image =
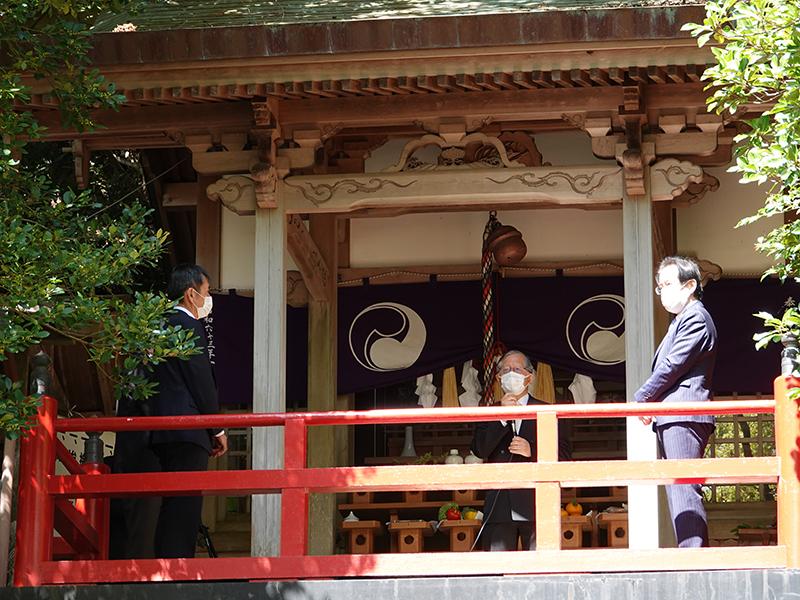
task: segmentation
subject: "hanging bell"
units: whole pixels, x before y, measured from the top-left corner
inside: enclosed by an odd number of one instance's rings
[[[486,239],[486,246],[488,250],[492,252],[495,262],[501,266],[510,266],[518,263],[526,256],[527,248],[520,232],[512,226],[504,225],[498,225],[490,234]]]

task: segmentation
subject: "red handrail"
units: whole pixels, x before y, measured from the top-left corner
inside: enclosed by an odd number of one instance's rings
[[[647,415],[651,416],[680,415],[774,413],[775,400],[749,400],[745,401],[724,401],[671,404],[655,403],[640,404],[632,403],[577,405],[537,405],[514,407],[505,407],[386,409],[359,411],[346,411],[173,416],[159,417],[108,417],[85,419],[57,419],[55,425],[57,432],[127,431],[279,426],[293,420],[302,421],[309,426],[398,424],[448,422],[474,422],[497,419],[535,418],[539,413],[554,414],[561,418],[605,418]]]
[[[23,445],[15,585],[210,578],[236,579],[363,575],[551,572],[564,570],[560,551],[549,528],[558,527],[558,501],[552,491],[560,486],[584,486],[626,483],[779,481],[779,502],[788,477],[778,461],[790,454],[785,427],[776,445],[780,457],[670,461],[613,461],[560,463],[551,457],[558,418],[617,417],[643,415],[773,413],[779,404],[771,400],[726,401],[676,404],[621,404],[415,409],[360,411],[79,419],[55,419],[55,402],[45,399],[36,428]],[[332,492],[389,489],[491,489],[512,488],[540,488],[536,525],[542,550],[502,557],[437,555],[435,560],[411,555],[339,555],[325,558],[307,556],[309,491]],[[54,504],[72,497],[89,503],[115,496],[132,496],[145,494],[220,494],[281,493],[281,540],[279,557],[158,561],[53,560],[52,519]],[[533,463],[467,465],[454,469],[443,466],[359,467],[306,469],[307,426],[439,422],[465,422],[538,417],[540,461]],[[284,468],[265,471],[219,471],[196,473],[105,474],[94,468],[78,475],[54,476],[56,431],[120,431],[284,426]],[[787,546],[795,543],[800,549],[800,535],[790,540],[785,533],[777,548],[740,551],[732,548],[698,552],[682,550],[678,560],[662,568],[711,568],[715,565],[742,566],[789,566]],[[616,554],[612,560],[602,551],[589,550],[600,570],[648,569],[662,563],[646,553]],[[101,534],[103,514],[95,514],[90,525]],[[776,397],[785,402],[785,380],[782,389],[776,381]]]

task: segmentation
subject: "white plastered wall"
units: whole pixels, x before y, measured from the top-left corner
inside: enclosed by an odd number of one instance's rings
[[[705,198],[690,207],[677,209],[677,245],[679,253],[690,255],[713,262],[722,267],[724,276],[744,275],[759,276],[772,264],[766,255],[756,252],[753,246],[757,238],[781,223],[775,219],[763,219],[751,225],[736,229],[735,226],[741,218],[754,214],[763,204],[767,187],[739,183],[739,174],[728,173],[725,168],[707,168],[707,172],[720,180],[720,187],[716,192],[708,193]]]
[[[220,261],[221,281],[220,289],[252,290],[254,285],[255,216],[240,216],[224,208],[222,212]],[[285,255],[286,270],[297,270],[297,266],[287,251]]]

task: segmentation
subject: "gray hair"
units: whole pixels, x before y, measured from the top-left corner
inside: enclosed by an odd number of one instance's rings
[[[498,362],[498,368],[509,356],[513,355],[517,355],[521,356],[524,360],[525,369],[529,372],[533,374],[534,372],[534,368],[530,359],[526,354],[521,351],[517,350],[509,350],[502,356]]]

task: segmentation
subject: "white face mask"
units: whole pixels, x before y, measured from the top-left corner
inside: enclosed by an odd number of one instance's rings
[[[198,315],[198,319],[203,319],[207,317],[211,312],[213,308],[213,299],[210,295],[208,296],[203,296],[199,294],[196,290],[192,290],[197,294],[203,299],[203,304],[200,306],[195,305]]]
[[[501,386],[506,393],[519,394],[525,390],[525,384],[526,376],[512,371],[501,376]]]
[[[688,289],[686,285],[677,284],[661,287],[660,299],[663,307],[669,312],[673,314],[679,314],[689,303],[692,292]]]

